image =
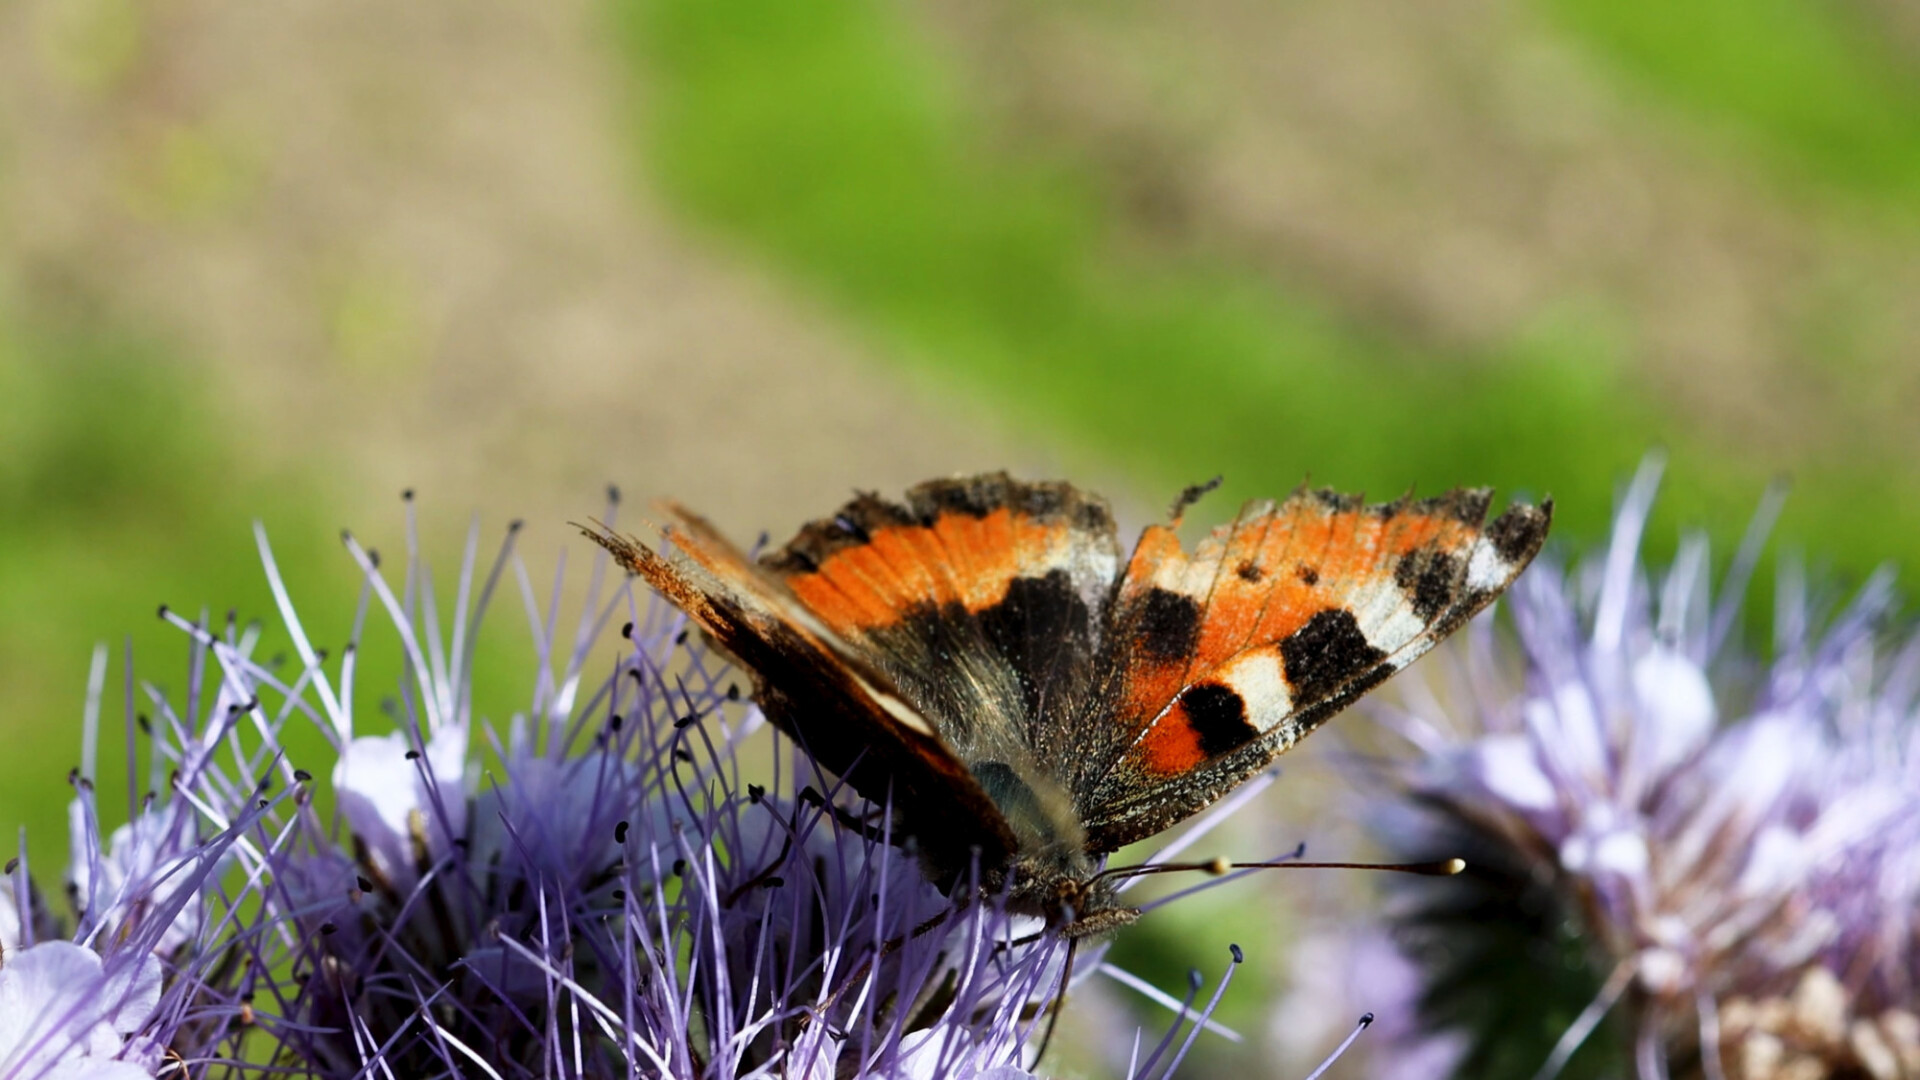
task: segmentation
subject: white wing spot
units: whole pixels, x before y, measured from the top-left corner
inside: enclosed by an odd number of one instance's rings
[[[1467,569],[1466,582],[1469,589],[1475,591],[1493,590],[1503,587],[1513,575],[1513,567],[1509,562],[1499,556],[1491,542],[1483,539],[1476,541]]]
[[[1278,653],[1272,649],[1258,649],[1243,654],[1224,667],[1215,678],[1239,694],[1244,704],[1249,722],[1263,733],[1292,712],[1293,704]]]
[[[865,693],[892,717],[908,728],[929,736],[938,737],[934,729],[922,715],[895,696],[878,691],[864,680],[856,676],[856,680]]]
[[[1384,616],[1363,627],[1370,644],[1388,654],[1395,653],[1427,631],[1428,623],[1415,614],[1410,603],[1401,602],[1394,605]]]

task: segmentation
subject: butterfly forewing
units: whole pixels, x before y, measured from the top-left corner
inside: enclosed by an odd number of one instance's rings
[[[701,518],[670,504],[662,508],[671,522],[664,534],[677,553],[666,557],[638,542],[601,529],[586,533],[690,616],[721,647],[754,676],[756,700],[772,721],[796,740],[826,770],[845,778],[870,801],[899,808],[906,823],[918,808],[943,808],[942,828],[914,830],[929,863],[949,875],[963,872],[976,855],[989,869],[1011,858],[1021,848],[996,806],[906,691],[853,650]]]
[[[1113,521],[1104,501],[1064,483],[1024,483],[994,474],[924,483],[908,491],[904,505],[862,494],[831,517],[811,523],[763,564],[848,650],[887,675],[1002,808],[1015,832],[1028,844],[1082,844],[1072,802],[1050,762],[1049,732],[1088,696],[1100,610],[1119,561]]]
[[[1484,527],[1489,493],[1463,489],[1437,499],[1370,506],[1327,492],[1300,492],[1279,506],[1251,503],[1235,522],[1215,531],[1187,555],[1169,529],[1157,526],[1146,531],[1118,588],[1107,637],[1128,650],[1119,662],[1121,687],[1103,724],[1110,749],[1073,781],[1092,851],[1110,851],[1188,817],[1264,766],[1329,716],[1426,651],[1501,592],[1536,553],[1546,534],[1550,508],[1518,506]]]

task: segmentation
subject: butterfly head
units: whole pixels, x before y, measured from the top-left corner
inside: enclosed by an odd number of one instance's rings
[[[1006,898],[1010,910],[1044,919],[1050,928],[1072,939],[1102,933],[1133,923],[1141,916],[1139,910],[1118,902],[1112,876],[1101,874],[1097,865],[1082,853],[1066,858],[1032,855],[1020,857],[1012,867],[1011,886]]]

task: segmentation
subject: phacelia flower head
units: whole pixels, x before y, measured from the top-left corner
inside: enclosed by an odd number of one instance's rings
[[[215,643],[227,679],[275,718],[259,730],[277,754],[293,723],[314,723],[335,749],[330,815],[316,783],[267,814],[272,935],[258,966],[287,975],[255,1018],[277,1067],[316,1077],[384,1076],[802,1078],[1025,1076],[1066,972],[1070,943],[990,899],[951,900],[927,882],[913,856],[888,842],[886,813],[844,789],[771,731],[739,688],[741,676],[701,644],[678,611],[607,583],[597,555],[577,627],[563,638],[554,615],[565,593],[564,561],[544,609],[510,538],[482,576],[472,533],[446,625],[409,519],[405,577],[395,587],[374,556],[347,538],[366,582],[350,642],[333,658],[313,646],[260,534],[260,548],[300,670],[289,676]],[[473,700],[477,632],[497,586],[518,584],[531,628],[532,698],[496,726]],[[373,731],[358,707],[361,630],[376,607],[400,640],[400,681]],[[1141,1067],[1163,1077],[1180,1056],[1166,1041]],[[1078,974],[1099,969],[1098,948],[1081,945]]]
[[[140,1077],[221,1059],[245,1027],[256,977],[247,964],[259,926],[242,929],[242,912],[258,909],[256,887],[263,854],[248,836],[272,800],[271,763],[262,757],[222,753],[252,707],[225,687],[174,704],[149,683],[140,685],[160,722],[129,709],[126,734],[136,753],[144,741],[150,787],[142,794],[135,776],[124,795],[133,817],[107,834],[92,777],[107,659],[104,647],[95,653],[80,766],[70,777],[76,792],[69,809],[71,855],[65,874],[66,915],[54,910],[31,880],[23,856],[10,861],[0,884],[0,1075],[10,1079]],[[209,661],[206,628],[197,626],[189,663],[196,671]]]
[[[1401,800],[1381,812],[1387,842],[1408,852],[1465,855],[1480,885],[1405,912],[1403,941],[1429,963],[1427,1014],[1436,1024],[1464,1026],[1476,1037],[1458,1075],[1550,1075],[1573,1063],[1588,1073],[1613,1049],[1643,1077],[1920,1077],[1920,637],[1889,636],[1890,577],[1878,574],[1835,612],[1790,568],[1781,576],[1771,663],[1757,660],[1736,645],[1741,600],[1775,503],[1762,512],[1715,597],[1705,537],[1688,536],[1664,573],[1645,568],[1637,553],[1661,467],[1651,460],[1635,478],[1616,517],[1610,544],[1594,561],[1565,569],[1544,558],[1508,593],[1516,639],[1502,639],[1485,619],[1471,628],[1450,682],[1429,676],[1434,692],[1392,720],[1424,754],[1389,771]],[[1568,972],[1592,973],[1579,997],[1567,997]],[[1551,1023],[1559,1039],[1528,1040]],[[1604,1019],[1607,1036],[1587,1038]]]

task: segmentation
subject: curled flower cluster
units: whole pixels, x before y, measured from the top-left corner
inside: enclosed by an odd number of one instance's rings
[[[1632,483],[1600,559],[1568,570],[1542,560],[1509,593],[1518,652],[1482,620],[1449,670],[1427,673],[1429,693],[1389,720],[1421,753],[1384,769],[1396,798],[1374,808],[1387,844],[1411,855],[1462,854],[1479,872],[1474,885],[1402,910],[1401,942],[1426,965],[1428,1020],[1472,1037],[1457,1075],[1602,1075],[1631,1068],[1641,1077],[1687,1075],[1746,1080],[1920,1077],[1920,655],[1920,638],[1889,640],[1884,630],[1893,600],[1888,575],[1877,575],[1829,619],[1791,568],[1781,577],[1772,663],[1761,663],[1735,647],[1742,595],[1766,534],[1771,505],[1736,556],[1717,598],[1709,590],[1707,541],[1689,536],[1664,575],[1643,568],[1637,552],[1660,472],[1650,461]]]
[[[219,632],[163,611],[192,640],[194,679],[178,708],[154,691],[156,776],[172,770],[171,798],[148,803],[102,847],[90,785],[80,783],[72,884],[82,912],[74,942],[46,942],[48,920],[16,875],[16,897],[0,902],[0,1077],[219,1075],[731,1078],[1025,1077],[1060,998],[1073,945],[976,890],[943,895],[888,835],[888,814],[837,784],[771,731],[737,686],[740,676],[700,644],[677,611],[607,584],[597,560],[578,627],[563,641],[555,619],[565,574],[557,576],[544,614],[510,537],[483,575],[471,534],[449,621],[443,622],[409,514],[406,572],[396,589],[373,554],[346,538],[365,581],[350,640],[334,657],[313,646],[261,531],[257,539],[295,663],[259,659],[260,630]],[[477,636],[495,590],[511,579],[525,598],[535,657],[533,700],[498,729],[480,720],[473,691]],[[373,731],[360,708],[361,637],[372,616],[399,639],[400,680]],[[1221,995],[1199,1009],[1190,998],[1159,1046],[1135,1054],[1129,1076],[1170,1076]],[[331,770],[294,767],[316,729],[331,746]],[[1074,977],[1105,970],[1099,946],[1080,945]]]
[[[443,651],[423,630],[436,620],[429,602],[416,614],[388,589],[371,559],[355,551],[398,627],[417,683],[394,734],[358,735],[344,707],[328,715],[342,747],[333,777],[345,830],[335,831],[306,805],[277,874],[295,927],[292,964],[300,990],[287,1012],[283,1040],[324,1075],[355,1076],[371,1063],[416,1075],[483,1067],[490,1075],[815,1076],[959,1076],[1018,1066],[1038,1008],[1056,991],[1063,945],[1051,934],[1018,943],[1015,921],[989,905],[953,906],[930,885],[804,758],[775,764],[767,787],[743,782],[736,745],[763,722],[711,655],[687,639],[681,617],[662,606],[634,612],[614,674],[583,695],[584,671],[597,635],[631,599],[587,597],[590,623],[558,657],[548,630],[538,642],[540,681],[533,708],[493,748],[501,776],[482,785],[466,752],[477,739],[459,646]]]

